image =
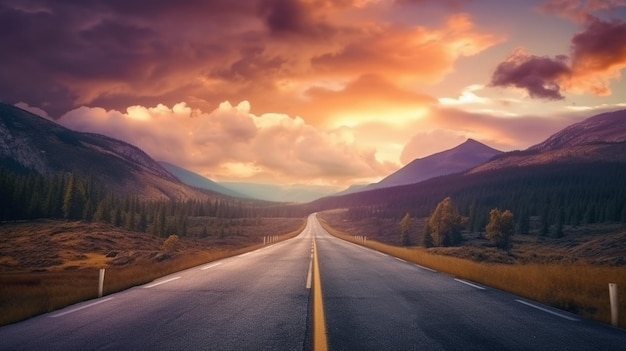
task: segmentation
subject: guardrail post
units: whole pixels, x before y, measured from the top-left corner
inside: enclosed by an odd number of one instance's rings
[[[613,326],[617,327],[618,325],[618,297],[617,284],[613,283],[609,283],[609,291],[611,310],[611,322]]]
[[[99,271],[99,276],[98,293],[98,297],[102,297],[103,295],[103,286],[104,282],[105,270],[106,269],[102,268]]]

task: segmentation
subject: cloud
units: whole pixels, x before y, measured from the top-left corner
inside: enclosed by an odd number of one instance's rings
[[[260,14],[271,33],[278,35],[291,33],[300,34],[308,34],[317,32],[313,20],[310,15],[312,9],[308,9],[303,2],[288,0],[264,0],[260,2],[259,11]]]
[[[570,114],[556,115],[552,114],[543,116],[530,114],[513,117],[505,117],[493,114],[470,112],[457,109],[444,107],[433,111],[431,131],[438,129],[477,140],[497,149],[504,151],[523,149],[543,141],[552,134],[572,124],[582,120],[591,115]]]
[[[564,98],[561,92],[561,82],[571,73],[569,68],[563,57],[554,58],[531,55],[521,50],[517,50],[504,61],[497,66],[491,80],[491,86],[506,87],[511,86],[526,90],[531,98],[539,98],[553,100],[559,100]]]
[[[606,21],[589,17],[584,29],[573,37],[571,42],[570,56],[542,57],[529,54],[520,49],[516,50],[503,62],[496,67],[491,79],[491,86],[508,87],[512,86],[526,90],[530,97],[551,100],[558,100],[564,98],[563,92],[583,93],[589,92],[595,95],[611,95],[610,82],[621,77],[621,72],[626,66],[626,22],[618,19]]]
[[[437,129],[432,131],[415,134],[407,144],[403,148],[400,158],[403,164],[407,164],[415,159],[434,154],[454,147],[464,142],[467,138],[463,135],[452,131]]]
[[[582,93],[591,93],[595,95],[611,95],[610,82],[621,77],[621,71],[626,65],[626,23],[623,19],[603,20],[596,16],[603,11],[610,15],[612,11],[626,6],[626,0],[583,1],[579,0],[549,0],[537,7],[538,11],[566,18],[582,25],[584,29],[571,38],[569,56],[543,57],[527,54],[520,50],[516,51],[497,67],[491,79],[492,86],[513,86],[525,89],[531,97],[554,100],[564,98],[563,92]]]
[[[386,175],[393,166],[376,160],[376,149],[360,147],[349,134],[341,131],[327,131],[316,129],[300,118],[281,114],[265,114],[257,116],[250,112],[250,105],[246,100],[234,106],[227,102],[220,103],[219,107],[208,113],[191,108],[184,103],[179,103],[170,108],[164,105],[158,105],[154,107],[132,106],[124,112],[94,108],[83,107],[70,111],[58,120],[63,126],[76,130],[103,134],[126,141],[141,148],[154,158],[176,164],[219,179],[238,179],[242,176],[257,176],[270,177],[275,182],[327,182],[331,179],[339,184],[347,184],[354,179],[366,179]]]
[[[397,83],[436,82],[451,71],[454,63],[459,57],[474,55],[502,40],[499,36],[476,31],[470,17],[465,14],[457,14],[449,17],[442,29],[431,29],[420,26],[410,27],[393,25],[373,26],[364,28],[358,37],[339,50],[313,58],[311,62],[314,70],[319,74],[337,77],[352,78],[365,74],[374,74],[383,76]]]
[[[425,94],[403,89],[380,76],[369,74],[359,77],[340,88],[335,87],[315,86],[309,88],[303,93],[307,101],[300,106],[311,117],[312,123],[335,126],[360,124],[383,118],[389,123],[400,123],[407,119],[420,118],[424,108],[435,103],[435,99]]]
[[[626,67],[626,22],[622,20],[602,21],[594,18],[587,25],[586,29],[572,37],[572,61],[571,66],[574,73],[568,88],[577,91],[590,91],[597,95],[609,95],[611,92],[609,84],[611,80],[619,78],[622,70]]]
[[[171,106],[180,101],[187,101],[190,106],[207,110],[221,101],[249,100],[262,112],[282,111],[308,119],[307,107],[312,95],[305,96],[304,92],[324,81],[343,86],[364,76],[375,75],[402,88],[417,83],[438,81],[451,72],[456,61],[462,57],[474,55],[499,42],[502,37],[478,30],[468,14],[450,15],[442,25],[429,27],[398,22],[387,16],[403,9],[392,1],[364,0],[215,0],[211,1],[189,0],[175,5],[165,0],[52,2],[43,0],[15,1],[0,1],[0,32],[12,35],[0,35],[0,47],[11,55],[0,55],[0,100],[9,103],[23,102],[46,110],[54,119],[79,106],[101,106],[108,110],[122,110],[131,105],[155,106],[160,103]],[[323,106],[316,106],[316,116],[323,114]]]
[[[405,164],[417,158],[421,158],[457,146],[469,138],[479,141],[497,149],[505,151],[524,149],[543,141],[551,135],[567,126],[582,120],[596,113],[614,110],[617,106],[606,106],[601,109],[594,108],[587,109],[583,112],[566,110],[561,113],[553,113],[542,115],[529,114],[517,116],[504,116],[498,113],[476,112],[470,112],[446,106],[432,106],[425,117],[402,127],[381,124],[363,125],[355,127],[353,132],[358,140],[375,140],[372,145],[379,145],[379,154],[384,153],[391,160],[395,157],[399,163]]]
[[[49,118],[49,117],[48,113],[44,110],[40,108],[30,106],[27,104],[23,102],[18,102],[20,103],[15,104],[15,106],[34,114],[42,117]]]
[[[537,7],[540,11],[569,19],[576,22],[583,23],[593,19],[596,12],[610,10],[626,6],[626,0],[560,0],[549,0]]]

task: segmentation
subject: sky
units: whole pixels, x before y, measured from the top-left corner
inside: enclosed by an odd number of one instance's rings
[[[564,127],[601,112],[626,109],[626,0],[210,0],[54,0],[0,0],[0,102],[14,104],[76,130],[99,133],[135,144],[156,159],[175,164],[217,181],[249,181],[262,183],[324,185],[340,188],[377,181],[415,159],[449,149],[471,138],[503,151],[520,150],[538,143]]]

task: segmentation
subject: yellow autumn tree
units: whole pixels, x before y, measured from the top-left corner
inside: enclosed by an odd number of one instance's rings
[[[463,222],[463,218],[459,213],[454,203],[450,197],[447,197],[439,203],[433,213],[428,220],[425,235],[429,236],[426,241],[430,241],[433,246],[451,246],[459,244],[462,238],[460,233]]]

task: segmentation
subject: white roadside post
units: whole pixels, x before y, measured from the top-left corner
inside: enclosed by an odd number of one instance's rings
[[[103,295],[103,286],[104,282],[105,270],[106,269],[102,268],[99,271],[99,278],[98,293],[98,297],[102,297]]]
[[[611,322],[613,326],[617,327],[618,325],[618,297],[617,284],[613,283],[609,283],[609,293],[610,297],[611,313]]]

